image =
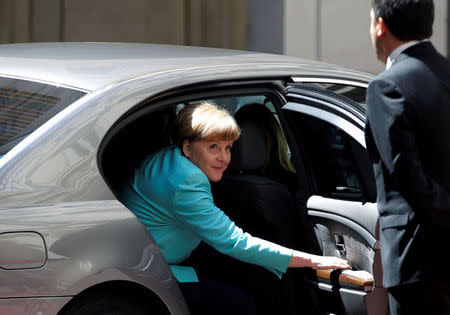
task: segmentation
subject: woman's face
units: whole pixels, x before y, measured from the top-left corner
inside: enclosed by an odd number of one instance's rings
[[[220,181],[223,174],[230,162],[231,156],[231,149],[233,141],[229,140],[215,140],[207,139],[192,141],[186,139],[183,143],[183,153],[189,160],[203,171],[210,181],[215,182]]]

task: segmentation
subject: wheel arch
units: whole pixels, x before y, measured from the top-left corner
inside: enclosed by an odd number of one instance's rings
[[[71,314],[71,309],[75,306],[81,303],[84,303],[90,299],[102,295],[121,296],[127,299],[137,300],[145,304],[155,312],[155,314],[170,314],[168,307],[158,295],[149,288],[140,284],[131,281],[121,280],[114,280],[96,284],[82,291],[75,296],[58,312],[58,315],[62,315]]]

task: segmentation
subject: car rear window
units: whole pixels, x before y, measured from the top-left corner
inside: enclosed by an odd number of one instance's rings
[[[4,78],[0,78],[0,158],[24,138],[59,112],[86,94],[85,92],[63,87],[18,79]]]

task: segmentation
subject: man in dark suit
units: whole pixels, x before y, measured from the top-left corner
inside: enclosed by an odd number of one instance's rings
[[[450,266],[446,257],[450,250],[450,60],[439,54],[427,39],[431,36],[434,17],[434,5],[432,0],[372,0],[370,34],[378,59],[387,65],[386,70],[372,81],[367,92],[368,120],[366,126],[366,139],[368,151],[374,166],[378,195],[378,206],[380,217],[380,239],[384,286],[388,289],[391,314],[450,314]]]

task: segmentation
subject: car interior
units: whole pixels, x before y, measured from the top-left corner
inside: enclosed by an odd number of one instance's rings
[[[331,197],[337,196],[350,200],[360,200],[362,195],[360,180],[361,171],[353,161],[354,157],[346,155],[349,150],[363,150],[352,144],[346,135],[320,121],[312,120],[297,113],[283,116],[277,100],[270,94],[247,93],[230,96],[203,97],[198,96],[179,101],[160,102],[151,106],[145,104],[124,117],[112,128],[103,141],[98,156],[102,174],[120,202],[120,186],[146,156],[172,144],[171,139],[171,128],[177,112],[187,104],[202,101],[208,101],[226,109],[234,116],[241,130],[241,137],[233,144],[231,162],[221,181],[212,185],[214,202],[241,228],[253,235],[291,248],[317,254],[340,255],[331,244],[333,240],[333,232],[326,228],[335,223],[322,221],[312,222],[307,218],[306,204],[309,196],[318,191],[324,191]],[[280,314],[315,313],[325,298],[332,311],[342,309],[342,303],[334,292],[325,292],[317,289],[317,274],[308,268],[289,269],[280,281],[275,275],[261,267],[240,262],[214,250],[202,242],[185,264],[195,266],[197,271],[230,283],[250,292],[255,298],[261,314]],[[354,268],[372,272],[373,252],[369,252],[367,242],[358,239],[354,241],[356,247],[366,244],[367,248],[360,249],[364,254],[354,260]],[[281,164],[276,143],[280,137],[273,128],[268,132],[263,123],[266,114],[281,132],[285,145],[282,150],[291,164],[290,170]],[[290,146],[293,137],[301,138],[300,146]],[[283,133],[283,124],[289,124],[291,131]],[[328,274],[328,282],[333,281]],[[343,235],[352,235],[343,231]]]

